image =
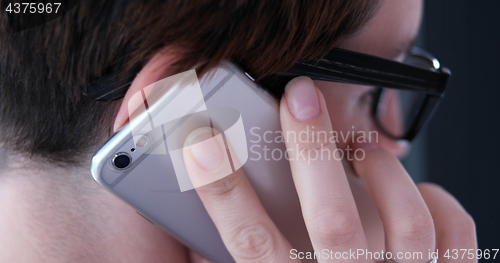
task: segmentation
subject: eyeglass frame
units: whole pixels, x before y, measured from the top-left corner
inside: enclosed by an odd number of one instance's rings
[[[282,77],[290,79],[299,76],[307,76],[314,80],[318,80],[378,87],[373,94],[372,113],[375,124],[382,133],[391,139],[412,141],[427,124],[431,118],[444,94],[451,73],[449,69],[441,66],[438,60],[429,53],[417,47],[412,47],[408,53],[409,56],[414,56],[425,59],[432,67],[427,69],[362,53],[336,48],[332,49],[324,57],[294,64],[287,72],[277,72],[272,75],[276,77]],[[422,92],[426,94],[420,109],[408,131],[401,136],[394,136],[383,127],[377,117],[379,102],[383,88]],[[85,96],[98,101],[112,101],[123,97],[137,74],[142,67],[135,67],[120,79],[117,74],[111,74],[104,77],[85,88],[82,92]],[[280,97],[283,91],[274,92],[275,96]]]

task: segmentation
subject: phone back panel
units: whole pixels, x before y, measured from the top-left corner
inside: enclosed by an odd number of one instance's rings
[[[92,162],[92,175],[97,182],[133,207],[144,216],[167,231],[188,246],[214,262],[234,262],[224,245],[216,228],[205,209],[195,190],[181,192],[169,153],[159,155],[154,153],[150,155],[131,150],[135,146],[132,134],[133,127],[129,124],[111,138],[94,156]],[[293,183],[289,164],[284,155],[286,148],[279,138],[281,129],[277,101],[248,77],[232,63],[225,62],[205,76],[218,76],[210,79],[201,78],[200,82],[201,90],[208,110],[213,107],[228,107],[240,111],[249,151],[247,161],[243,166],[244,171],[255,190],[264,207],[277,226],[294,248],[300,251],[312,251],[302,217],[298,197]],[[126,170],[116,170],[111,163],[114,154],[124,152],[130,155],[132,159],[131,167]]]

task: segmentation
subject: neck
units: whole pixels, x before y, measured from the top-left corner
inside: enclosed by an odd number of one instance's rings
[[[81,261],[113,262],[132,261],[136,262],[156,261],[160,258],[170,258],[184,249],[162,230],[143,219],[130,207],[97,185],[91,177],[87,164],[70,168],[48,164],[12,155],[2,156],[0,178],[0,246],[4,252],[0,253],[0,263],[10,259],[10,262],[56,262]]]

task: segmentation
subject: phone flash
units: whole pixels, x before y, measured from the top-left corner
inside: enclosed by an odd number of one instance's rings
[[[136,142],[136,146],[139,147],[143,147],[147,145],[147,139],[143,137],[142,137]]]

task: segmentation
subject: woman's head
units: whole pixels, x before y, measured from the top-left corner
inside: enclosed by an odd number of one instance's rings
[[[346,35],[335,45],[341,48],[363,53],[401,62],[415,41],[419,28],[422,10],[422,0],[406,1],[386,0],[379,3],[372,10],[373,15],[361,28]],[[371,95],[376,88],[357,85],[323,81],[315,81],[315,85],[319,87],[325,96],[333,128],[337,135],[337,146],[341,148],[351,147],[356,148],[362,140],[355,138],[361,136],[370,137],[367,141],[374,142],[397,155],[403,155],[407,150],[409,144],[388,138],[375,127],[372,114],[372,106]],[[159,53],[146,64],[129,89],[118,113],[115,123],[115,131],[124,125],[129,117],[127,103],[129,98],[144,87],[158,80],[170,70],[179,57],[178,52],[173,48],[163,53]],[[398,96],[387,96],[391,93],[387,90],[380,106],[379,115],[387,128],[395,130],[401,126],[400,110],[398,106],[400,102]],[[280,77],[265,78],[262,81],[271,92],[275,89],[282,90],[283,84]],[[252,61],[246,59],[240,60],[246,70],[255,67],[272,62],[264,58],[260,58]],[[262,66],[265,73],[257,74],[257,78],[265,76],[277,70],[266,71]],[[252,72],[259,72],[259,70],[248,70]],[[288,44],[293,47],[296,43]],[[291,56],[285,52],[285,56]]]
[[[145,85],[149,84],[166,75],[185,70],[200,62],[206,62],[206,68],[216,65],[222,59],[233,58],[258,79],[288,67],[297,61],[322,55],[335,46],[390,58],[395,47],[401,45],[406,33],[413,34],[417,31],[420,14],[420,1],[329,1],[192,1],[187,4],[183,1],[157,1],[153,3],[138,1],[117,4],[113,1],[83,1],[62,17],[37,27],[17,33],[9,33],[6,17],[2,18],[0,57],[1,61],[0,121],[3,145],[23,154],[30,154],[63,163],[80,161],[70,157],[86,152],[110,136],[115,117],[121,102],[109,103],[91,101],[81,95],[82,87],[111,72],[125,72],[138,63],[150,71],[140,71]],[[363,88],[357,87],[350,88],[343,84],[318,82],[329,103],[334,128],[340,130],[355,124],[355,129],[368,127],[369,120],[364,115],[363,108],[355,105],[357,97]]]
[[[422,15],[423,1],[419,0],[400,1],[396,0],[385,0],[380,2],[380,6],[377,12],[369,22],[356,34],[343,40],[339,47],[345,49],[372,55],[401,62],[409,49],[414,43],[418,33]],[[378,132],[374,124],[371,112],[370,94],[374,88],[365,86],[320,81],[316,81],[316,85],[320,88],[325,97],[334,130],[341,131],[363,131],[366,135],[371,131],[377,131],[378,136],[377,143],[382,147],[398,155],[403,155],[407,150],[407,143],[393,140]],[[391,121],[393,126],[397,126],[399,121],[398,115],[400,114],[397,104],[401,102],[394,98],[385,102],[385,119]],[[345,148],[347,144],[340,140],[339,147]]]

